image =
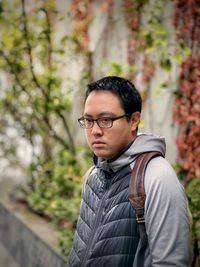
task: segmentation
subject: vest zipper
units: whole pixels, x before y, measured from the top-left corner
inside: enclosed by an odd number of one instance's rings
[[[99,207],[95,222],[94,221],[94,226],[92,231],[91,232],[90,237],[88,241],[88,245],[86,249],[84,258],[82,262],[81,267],[85,267],[86,266],[86,262],[88,255],[88,254],[90,251],[93,244],[93,242],[92,242],[95,236],[95,233],[97,229],[96,228],[96,227],[99,223],[99,221],[102,215],[102,208],[104,205],[106,197],[110,187],[111,181],[111,179],[110,179],[105,192],[101,200],[100,207]]]

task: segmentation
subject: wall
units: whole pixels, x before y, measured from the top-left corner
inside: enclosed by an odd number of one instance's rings
[[[94,7],[94,18],[89,28],[90,44],[90,50],[92,54],[92,73],[94,79],[98,79],[105,75],[112,73],[112,63],[115,62],[121,65],[125,75],[128,69],[127,55],[128,41],[128,32],[125,15],[122,8],[123,0],[113,1],[113,6],[106,12],[102,10],[102,2],[96,0]],[[167,145],[167,152],[166,156],[171,163],[175,163],[177,152],[175,142],[177,129],[173,125],[172,116],[173,100],[174,102],[173,91],[176,87],[176,81],[179,70],[177,64],[173,63],[172,70],[169,72],[164,71],[157,64],[155,75],[152,80],[148,89],[148,97],[144,103],[143,108],[142,118],[144,122],[144,126],[140,131],[151,132],[165,136]],[[175,42],[175,36],[171,20],[173,9],[172,3],[166,1],[164,18],[165,17],[164,23],[169,33],[171,43]],[[143,90],[140,78],[140,73],[138,73],[133,81],[139,91]],[[82,130],[77,128],[74,132],[78,143],[84,140]],[[77,111],[74,115],[74,122],[79,114],[81,114],[81,106],[75,103],[74,101]],[[169,85],[173,83],[173,88],[167,86],[167,87],[161,90],[160,85],[166,82],[170,81]],[[146,14],[143,14],[143,22],[144,28],[148,15],[148,9]],[[136,63],[138,67],[140,64],[141,57],[138,58]],[[173,50],[170,46],[168,49]]]

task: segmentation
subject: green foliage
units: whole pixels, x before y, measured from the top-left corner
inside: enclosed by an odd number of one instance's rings
[[[83,173],[87,167],[87,149],[76,149],[70,125],[71,99],[74,88],[68,89],[66,85],[70,74],[66,74],[63,79],[61,72],[63,65],[63,56],[67,56],[65,51],[72,48],[72,54],[76,45],[71,36],[62,36],[54,42],[53,41],[55,31],[54,27],[56,19],[60,19],[61,15],[55,8],[54,1],[43,1],[27,6],[27,2],[18,0],[10,1],[2,0],[0,4],[0,32],[1,36],[0,47],[0,71],[4,75],[6,82],[0,94],[0,106],[1,110],[0,121],[1,149],[8,160],[16,158],[16,143],[12,143],[7,131],[14,128],[17,138],[23,138],[29,144],[32,150],[32,158],[27,171],[30,178],[28,185],[25,189],[26,198],[29,208],[38,214],[52,220],[61,232],[73,232],[79,209],[81,196],[81,188]],[[62,247],[63,251],[68,251],[71,245],[71,235],[67,234],[63,246],[68,243],[67,248]],[[90,77],[89,72],[85,73],[81,81],[84,84]]]
[[[25,6],[26,1],[1,1],[1,8],[2,11],[0,19],[1,32],[0,53],[1,58],[0,63],[1,70],[6,77],[7,82],[0,99],[2,111],[6,115],[9,126],[15,128],[19,136],[24,138],[34,147],[37,139],[40,139],[40,148],[41,158],[45,161],[51,160],[53,144],[58,144],[64,149],[68,149],[74,156],[76,151],[67,116],[71,109],[70,96],[70,91],[66,88],[61,90],[63,87],[64,79],[61,77],[60,72],[62,62],[60,56],[64,54],[60,52],[63,44],[64,37],[61,38],[60,44],[54,45],[52,41],[54,28],[53,25],[56,12],[52,1],[46,1],[37,5],[33,6],[29,9]]]
[[[71,153],[67,150],[63,150],[55,156],[54,160],[46,162],[42,160],[38,159],[38,161],[30,166],[30,175],[32,176],[32,180],[30,182],[29,187],[31,190],[27,192],[27,200],[30,206],[34,211],[47,217],[59,224],[64,220],[68,220],[74,223],[77,217],[80,203],[81,191],[82,177],[82,173],[79,165],[76,160]]]
[[[68,226],[67,228],[63,230],[61,235],[59,244],[61,248],[61,251],[67,261],[67,258],[70,252],[73,241],[74,233],[74,228],[71,228],[71,230]]]
[[[200,177],[197,177],[190,182],[186,189],[189,201],[190,209],[192,213],[193,219],[193,230],[195,237],[198,241],[199,246],[200,248]]]
[[[36,213],[49,219],[53,222],[60,233],[60,238],[59,243],[63,256],[67,257],[71,249],[76,222],[80,208],[81,196],[84,172],[85,172],[91,162],[89,159],[91,156],[89,150],[84,147],[79,147],[80,157],[84,158],[83,164],[78,163],[76,158],[67,150],[64,150],[57,153],[52,161],[45,162],[40,159],[30,166],[30,175],[32,178],[29,184],[28,190],[26,190],[27,199],[29,207]]]
[[[132,65],[131,67],[130,65],[126,66],[122,65],[120,62],[114,61],[113,62],[103,61],[100,67],[102,72],[106,75],[111,75],[125,77],[126,75],[124,74],[128,71],[136,72],[136,67]]]
[[[148,13],[145,27],[144,28],[141,32],[142,35],[145,41],[146,47],[146,52],[154,58],[156,59],[153,59],[157,61],[160,63],[160,67],[164,69],[165,70],[170,71],[171,69],[171,56],[169,48],[170,44],[169,35],[169,33],[164,22],[164,16],[165,8],[163,5],[163,1],[159,0],[155,0],[154,4],[150,3],[150,2],[146,5],[144,10]]]
[[[158,61],[162,69],[167,71],[171,71],[172,67],[172,61],[177,62],[175,63],[181,64],[186,57],[191,54],[190,48],[185,45],[184,42],[174,42],[171,37],[169,31],[165,22],[165,14],[164,16],[166,6],[163,4],[163,0],[156,0],[153,4],[149,2],[146,6],[144,10],[148,10],[148,14],[146,24],[144,28],[141,33],[145,41],[146,47],[146,51],[149,55],[153,56],[154,60]],[[166,5],[170,2],[166,1]]]
[[[118,62],[113,62],[111,65],[111,69],[109,75],[116,75],[118,76],[122,75],[123,71],[121,64],[117,63]]]

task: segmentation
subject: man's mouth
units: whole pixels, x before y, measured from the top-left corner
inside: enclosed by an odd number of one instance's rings
[[[99,141],[96,141],[92,142],[92,147],[95,148],[101,148],[105,146],[105,142]]]

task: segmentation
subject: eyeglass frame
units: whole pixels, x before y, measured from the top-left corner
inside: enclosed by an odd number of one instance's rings
[[[88,129],[90,129],[94,126],[94,122],[96,122],[99,127],[99,128],[106,129],[111,128],[113,126],[113,122],[117,120],[125,117],[129,117],[131,115],[129,114],[123,114],[123,115],[115,117],[104,117],[95,119],[89,118],[87,118],[83,116],[78,119],[79,124],[81,128]],[[110,125],[109,127],[103,127],[100,125],[99,124],[102,120],[106,120],[104,119],[109,119],[111,124]],[[82,125],[81,120],[85,120],[84,119],[92,120],[90,121],[92,122],[90,127],[86,127],[85,123],[83,123]]]

